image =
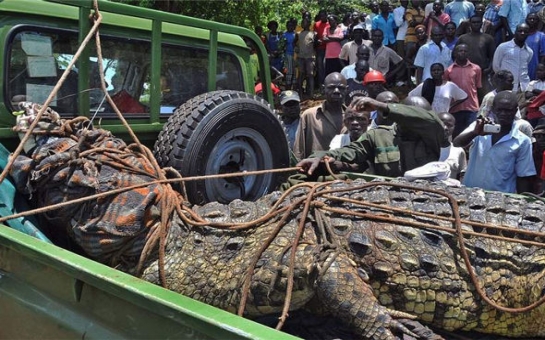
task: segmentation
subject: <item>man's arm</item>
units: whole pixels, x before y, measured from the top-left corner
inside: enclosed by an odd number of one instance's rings
[[[492,64],[492,68],[494,72],[498,72],[500,70],[502,58],[505,53],[504,52],[504,47],[502,47],[506,45],[499,45],[494,54]]]
[[[518,193],[527,192],[533,192],[532,180],[536,173],[535,164],[533,158],[531,140],[528,138],[521,143],[520,147],[517,151],[517,154],[515,162],[515,170],[517,177],[516,184]]]
[[[404,61],[402,60],[401,60],[395,64],[393,68],[389,70],[385,76],[387,82],[390,82],[400,71],[405,65]]]
[[[373,108],[374,107],[382,112],[384,118],[396,123],[403,133],[412,136],[418,136],[431,149],[436,151],[439,158],[440,148],[448,145],[448,141],[445,135],[445,130],[442,122],[433,111],[429,111],[419,107],[400,104],[388,104],[380,102],[368,97],[359,97],[353,105],[357,110],[367,107]]]
[[[513,33],[509,25],[507,17],[501,16],[500,17],[500,21],[502,25],[502,27],[504,27],[507,33],[506,40],[506,41],[512,39],[513,35]]]
[[[492,106],[493,98],[490,98],[487,93],[483,99],[478,112],[478,117],[487,117],[489,112],[490,112]]]
[[[368,133],[364,133],[358,140],[344,147],[332,150],[314,152],[309,158],[303,159],[296,165],[301,168],[300,172],[306,173],[307,175],[311,175],[317,171],[324,171],[321,167],[325,162],[329,163],[333,171],[346,171],[359,172],[364,171],[367,167],[367,161],[371,156],[373,148],[371,143],[368,137]]]
[[[423,72],[423,68],[421,67],[416,67],[416,84],[419,85],[422,81]]]
[[[378,19],[377,19],[380,14],[379,14],[373,18],[371,22],[371,29],[374,30],[378,28]]]
[[[452,109],[458,105],[462,103],[468,99],[467,95],[466,98],[457,100],[451,103],[450,108],[448,109]]]
[[[351,44],[352,43],[347,43],[342,46],[341,51],[339,55],[340,62],[343,68],[347,66],[349,63],[349,47]]]
[[[413,16],[412,10],[406,10],[406,12],[405,17],[409,27],[415,27],[417,24],[415,19],[414,18],[414,14]]]
[[[511,30],[507,17],[508,16],[511,9],[512,0],[504,0],[498,12],[498,15],[500,20],[501,26],[505,29],[508,34],[506,41],[512,39],[513,35],[513,33]],[[524,1],[526,0],[521,0]]]
[[[405,14],[403,10],[397,8],[393,10],[394,20],[397,27],[400,27],[403,23]]]
[[[420,84],[422,82],[423,72],[423,68],[425,65],[425,54],[427,51],[426,44],[418,49],[413,64],[416,68],[416,85]]]
[[[301,159],[305,158],[306,154],[306,150],[305,146],[306,142],[306,124],[305,113],[303,113],[299,121],[294,143],[293,152],[295,156],[297,159]]]
[[[491,73],[492,69],[492,61],[495,53],[496,47],[495,40],[490,35],[489,42],[487,45],[487,54],[486,52],[487,58],[487,63],[485,64],[489,65],[484,69],[482,71],[484,75],[487,75]]]
[[[466,129],[456,137],[454,139],[452,143],[454,147],[464,147],[468,145],[478,136],[483,134],[483,129],[486,119],[481,117],[476,120],[474,129]]]
[[[475,77],[475,82],[476,86],[478,89],[482,87],[482,70],[477,64],[477,67]]]
[[[404,61],[403,63],[403,58],[397,54],[394,50],[388,48],[388,52],[389,61],[391,65],[394,65],[392,69],[391,67],[388,72],[384,75],[388,83],[389,82],[390,82],[394,76],[395,77],[402,70],[405,65]]]

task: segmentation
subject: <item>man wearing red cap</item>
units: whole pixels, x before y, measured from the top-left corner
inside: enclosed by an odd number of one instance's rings
[[[368,92],[368,96],[374,99],[376,98],[378,94],[387,90],[384,86],[386,84],[386,80],[384,76],[381,72],[376,70],[373,70],[364,75],[363,83],[366,87]]]

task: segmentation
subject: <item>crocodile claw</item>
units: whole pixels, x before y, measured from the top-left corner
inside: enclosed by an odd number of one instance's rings
[[[414,319],[410,314],[388,309],[381,305],[375,297],[371,288],[361,277],[361,271],[354,267],[350,260],[345,255],[339,255],[336,260],[318,280],[317,285],[317,293],[321,302],[327,305],[329,310],[340,319],[345,321],[352,330],[366,339],[380,340],[385,339],[396,339],[395,334],[403,334],[418,339],[427,339],[422,337],[405,326],[403,322],[394,318]]]

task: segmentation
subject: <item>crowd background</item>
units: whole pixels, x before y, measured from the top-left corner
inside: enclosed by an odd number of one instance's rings
[[[293,109],[290,118],[282,116],[292,128],[290,141],[295,155],[307,169],[315,167],[315,163],[304,160],[327,157],[373,173],[373,165],[381,167],[378,161],[377,150],[385,147],[364,145],[361,141],[369,138],[371,130],[384,125],[394,126],[385,134],[387,147],[395,149],[389,166],[399,166],[392,173],[413,170],[404,166],[403,153],[418,156],[420,150],[407,147],[421,148],[422,160],[440,160],[438,152],[447,156],[456,146],[457,167],[450,167],[456,178],[486,189],[512,192],[521,191],[542,192],[539,173],[543,162],[542,135],[545,125],[545,62],[544,4],[539,0],[496,0],[486,3],[463,0],[443,1],[403,0],[398,3],[383,1],[369,3],[370,12],[332,13],[323,10],[313,13],[303,10],[299,18],[291,18],[282,24],[274,20],[256,30],[268,52],[272,67],[284,74],[281,90],[287,91],[281,104],[286,105],[291,100],[297,103],[306,98],[324,97],[324,102],[303,112],[300,118]],[[381,109],[362,111],[363,117],[353,118],[358,111],[356,103],[362,98],[377,99],[391,89],[397,97],[393,102],[408,97],[407,105],[433,112],[432,118],[422,111],[386,106],[381,111],[394,112],[400,122],[385,122],[380,116]],[[401,122],[416,122],[423,116],[430,118],[426,126],[434,131],[449,125],[449,150],[443,150],[446,144],[435,139],[431,149],[425,144],[431,140],[409,125],[401,126]],[[400,130],[411,131],[416,135],[409,138],[398,144]],[[461,153],[468,162],[466,179],[466,164],[460,165]],[[495,174],[493,182],[482,174]],[[505,90],[511,94],[495,96]],[[341,149],[332,153],[333,145]],[[412,119],[402,118],[410,113]],[[354,126],[360,135],[351,131]],[[434,148],[442,143],[440,150]]]

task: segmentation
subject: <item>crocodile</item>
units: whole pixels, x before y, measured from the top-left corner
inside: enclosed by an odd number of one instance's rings
[[[279,328],[290,312],[305,309],[317,314],[335,317],[359,337],[365,339],[393,339],[401,334],[415,336],[404,320],[414,318],[424,324],[450,331],[476,331],[499,336],[522,337],[545,337],[544,320],[545,255],[544,240],[545,202],[517,196],[464,187],[452,187],[440,182],[393,180],[388,182],[340,181],[300,184],[283,193],[275,192],[252,202],[236,200],[227,205],[216,203],[191,206],[167,184],[157,182],[158,176],[146,154],[99,129],[80,131],[81,121],[66,124],[54,116],[42,127],[55,138],[40,134],[30,155],[18,155],[10,171],[19,190],[30,195],[38,206],[49,206],[74,199],[85,199],[86,203],[60,207],[44,216],[52,222],[54,233],[67,233],[87,256],[200,301],[254,319],[267,315],[280,315]],[[92,197],[96,193],[105,193],[134,184],[142,186],[110,196]],[[170,208],[167,224],[160,212]]]
[[[367,339],[391,339],[395,331],[403,330],[403,326],[395,320],[396,311],[408,312],[425,324],[450,331],[465,330],[514,337],[544,337],[545,329],[541,323],[545,318],[545,307],[541,305],[522,313],[516,313],[500,308],[524,308],[542,298],[545,281],[545,249],[539,246],[545,236],[542,232],[545,211],[543,202],[465,187],[447,187],[443,184],[426,182],[411,183],[412,188],[394,186],[396,182],[371,185],[356,181],[333,183],[322,190],[341,191],[329,194],[330,198],[317,197],[305,218],[302,205],[292,210],[284,226],[261,255],[255,266],[252,261],[261,246],[273,234],[280,218],[272,219],[249,230],[228,231],[211,226],[189,228],[183,223],[174,223],[178,228],[172,235],[166,255],[165,271],[167,288],[234,313],[239,305],[248,268],[253,268],[245,316],[252,317],[281,311],[286,298],[291,245],[301,220],[305,220],[304,229],[296,247],[291,309],[321,305],[326,311],[348,325],[355,334]],[[251,221],[265,214],[274,203],[286,208],[308,195],[311,189],[302,187],[278,204],[280,193],[271,194],[255,202],[234,201],[228,205],[211,203],[193,208],[196,213],[212,223],[236,224]],[[464,233],[463,244],[471,265],[466,267],[453,221],[453,209],[446,195],[427,192],[431,188],[449,193],[456,199]],[[157,260],[144,271],[143,278],[159,284],[158,265]],[[485,302],[477,292],[468,268],[472,271],[478,285],[492,304]],[[488,224],[507,227],[503,230],[485,228]],[[513,234],[512,229],[528,231],[521,235]],[[353,202],[367,202],[371,205],[361,206]],[[415,217],[411,212],[425,213]],[[396,208],[392,212],[384,206]]]

